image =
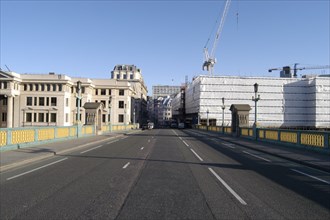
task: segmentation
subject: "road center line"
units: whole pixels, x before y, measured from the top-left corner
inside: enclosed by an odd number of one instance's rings
[[[126,169],[130,164],[130,162],[126,163],[123,167],[123,169]]]
[[[111,144],[118,141],[119,140],[115,140],[113,141],[107,142],[107,144]]]
[[[144,148],[145,147],[141,147],[140,150],[143,150]]]
[[[100,145],[98,146],[93,148],[80,152],[80,154],[81,154],[94,150],[103,146],[104,145]]]
[[[41,169],[55,164],[63,161],[69,158],[66,158],[68,157],[61,159],[59,160],[45,165],[31,170],[20,174],[14,176],[6,179],[7,181],[13,179],[14,179],[21,176],[28,174]]]
[[[191,147],[190,149],[200,161],[204,161],[203,160]]]
[[[230,148],[235,149],[234,144],[222,144],[225,146]]]
[[[256,155],[248,152],[247,151],[243,151],[243,152],[252,156],[263,160],[268,162],[272,162],[270,160]]]
[[[232,193],[239,202],[244,205],[248,205],[247,204],[233,189],[218,175],[212,168],[208,168],[213,175],[225,186],[230,193]]]
[[[305,173],[294,169],[290,169],[293,171],[304,175],[317,180],[325,183],[330,185],[330,182],[327,181],[311,175]]]

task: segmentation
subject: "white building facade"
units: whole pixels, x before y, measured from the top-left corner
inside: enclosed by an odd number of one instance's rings
[[[101,120],[104,125],[109,123],[116,124],[129,124],[134,123],[134,109],[132,103],[136,94],[135,87],[129,81],[113,79],[99,79],[77,78],[70,77],[66,75],[53,73],[45,74],[19,74],[12,72],[8,72],[0,71],[0,127],[3,128],[35,126],[69,126],[77,123],[77,81],[82,82],[80,113],[80,121],[84,124],[86,120],[86,114],[83,107],[85,103],[98,102],[103,103]],[[139,95],[143,98],[143,95]]]
[[[253,86],[256,82],[259,86],[258,92],[260,99],[257,103],[257,112],[258,126],[263,127],[291,127],[330,128],[330,77],[292,78],[242,77],[211,76],[197,76],[186,88],[185,102],[186,118],[191,124],[196,124],[200,121],[205,121],[208,117],[211,125],[222,125],[222,98],[224,98],[224,103],[225,107],[224,114],[224,126],[231,126],[231,112],[229,109],[232,104],[247,104],[251,106],[251,110],[249,116],[249,125],[252,126],[255,118],[255,102],[251,99],[255,95]],[[180,99],[179,94],[175,99]],[[177,100],[173,104],[180,102]]]

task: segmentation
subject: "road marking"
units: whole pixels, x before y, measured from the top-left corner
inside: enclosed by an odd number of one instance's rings
[[[243,151],[243,152],[252,156],[263,160],[268,162],[272,162],[270,160],[256,155],[248,152],[247,151]]]
[[[204,161],[203,160],[191,147],[190,149],[200,161]]]
[[[111,144],[118,141],[119,140],[115,140],[113,141],[107,142],[107,144]]]
[[[294,169],[291,169],[291,170],[301,174],[305,175],[309,177],[320,181],[330,185],[330,182],[327,181],[319,178],[305,173]]]
[[[190,146],[183,140],[182,140],[184,144],[188,147]]]
[[[230,148],[235,149],[234,144],[230,144],[224,143],[223,145]]]
[[[182,140],[182,137],[179,137],[180,140]]]
[[[59,160],[45,165],[31,170],[20,174],[14,176],[6,179],[7,181],[21,176],[28,174],[41,169],[55,164],[63,161],[69,158],[66,158],[68,157],[61,159]]]
[[[150,142],[150,139],[147,141]]]
[[[139,148],[142,150],[145,148],[143,147]]]
[[[103,146],[104,145],[100,145],[98,146],[93,148],[80,152],[80,154],[81,154],[94,150]]]
[[[218,174],[211,168],[208,168],[213,175],[228,189],[226,190],[229,190],[231,194],[235,196],[235,197],[241,204],[246,205],[248,204],[232,189]]]
[[[123,167],[123,169],[126,169],[130,164],[130,162],[126,163]]]

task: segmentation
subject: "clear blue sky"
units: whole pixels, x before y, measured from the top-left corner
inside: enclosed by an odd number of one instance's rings
[[[190,81],[193,76],[207,73],[202,71],[202,65],[204,60],[203,49],[218,16],[223,13],[224,1],[186,1],[182,0],[152,1],[48,1],[9,1],[1,0],[1,69],[6,70],[5,64],[13,71],[19,73],[44,73],[53,72],[76,76],[95,78],[110,78],[110,72],[116,64],[134,64],[141,69],[150,94],[152,86],[158,84],[180,85],[185,79],[186,74]],[[216,53],[217,63],[215,67],[215,75],[254,76],[278,76],[279,72],[268,73],[267,69],[300,63],[300,67],[315,65],[328,65],[330,60],[329,31],[329,12],[330,8],[329,0],[291,1],[284,0],[264,1],[233,0],[231,5]],[[315,73],[329,73],[329,70],[316,70]],[[213,33],[211,40],[215,39]]]

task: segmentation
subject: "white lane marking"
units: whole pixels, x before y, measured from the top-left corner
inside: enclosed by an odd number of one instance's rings
[[[225,146],[230,148],[235,149],[235,145],[233,144],[222,144]]]
[[[213,175],[227,188],[227,191],[228,189],[230,193],[232,193],[239,202],[244,205],[248,205],[247,204],[233,189],[218,175],[212,168],[208,168]]]
[[[6,179],[7,181],[21,176],[28,174],[41,169],[55,164],[63,161],[68,159],[67,157],[59,160],[45,165],[31,170],[20,174],[14,176]]]
[[[123,167],[123,169],[126,169],[130,164],[130,162],[126,163]]]
[[[111,144],[118,141],[119,140],[115,140],[113,141],[107,142],[107,144]]]
[[[182,140],[184,144],[188,147],[190,146],[183,140]]]
[[[140,150],[143,150],[144,148],[145,147],[141,147]]]
[[[179,137],[180,140],[182,140],[182,137]]]
[[[93,148],[80,152],[80,154],[81,154],[94,150],[103,146],[104,145],[100,145],[98,146]]]
[[[309,177],[325,183],[330,185],[330,182],[327,181],[317,177],[313,176],[297,170],[293,169],[291,169],[292,171],[305,175]]]
[[[191,147],[190,149],[200,161],[204,161],[203,160]]]
[[[270,160],[256,155],[248,152],[247,151],[243,151],[243,152],[252,156],[263,160],[268,162],[272,162]]]
[[[150,140],[147,141],[150,142]]]

